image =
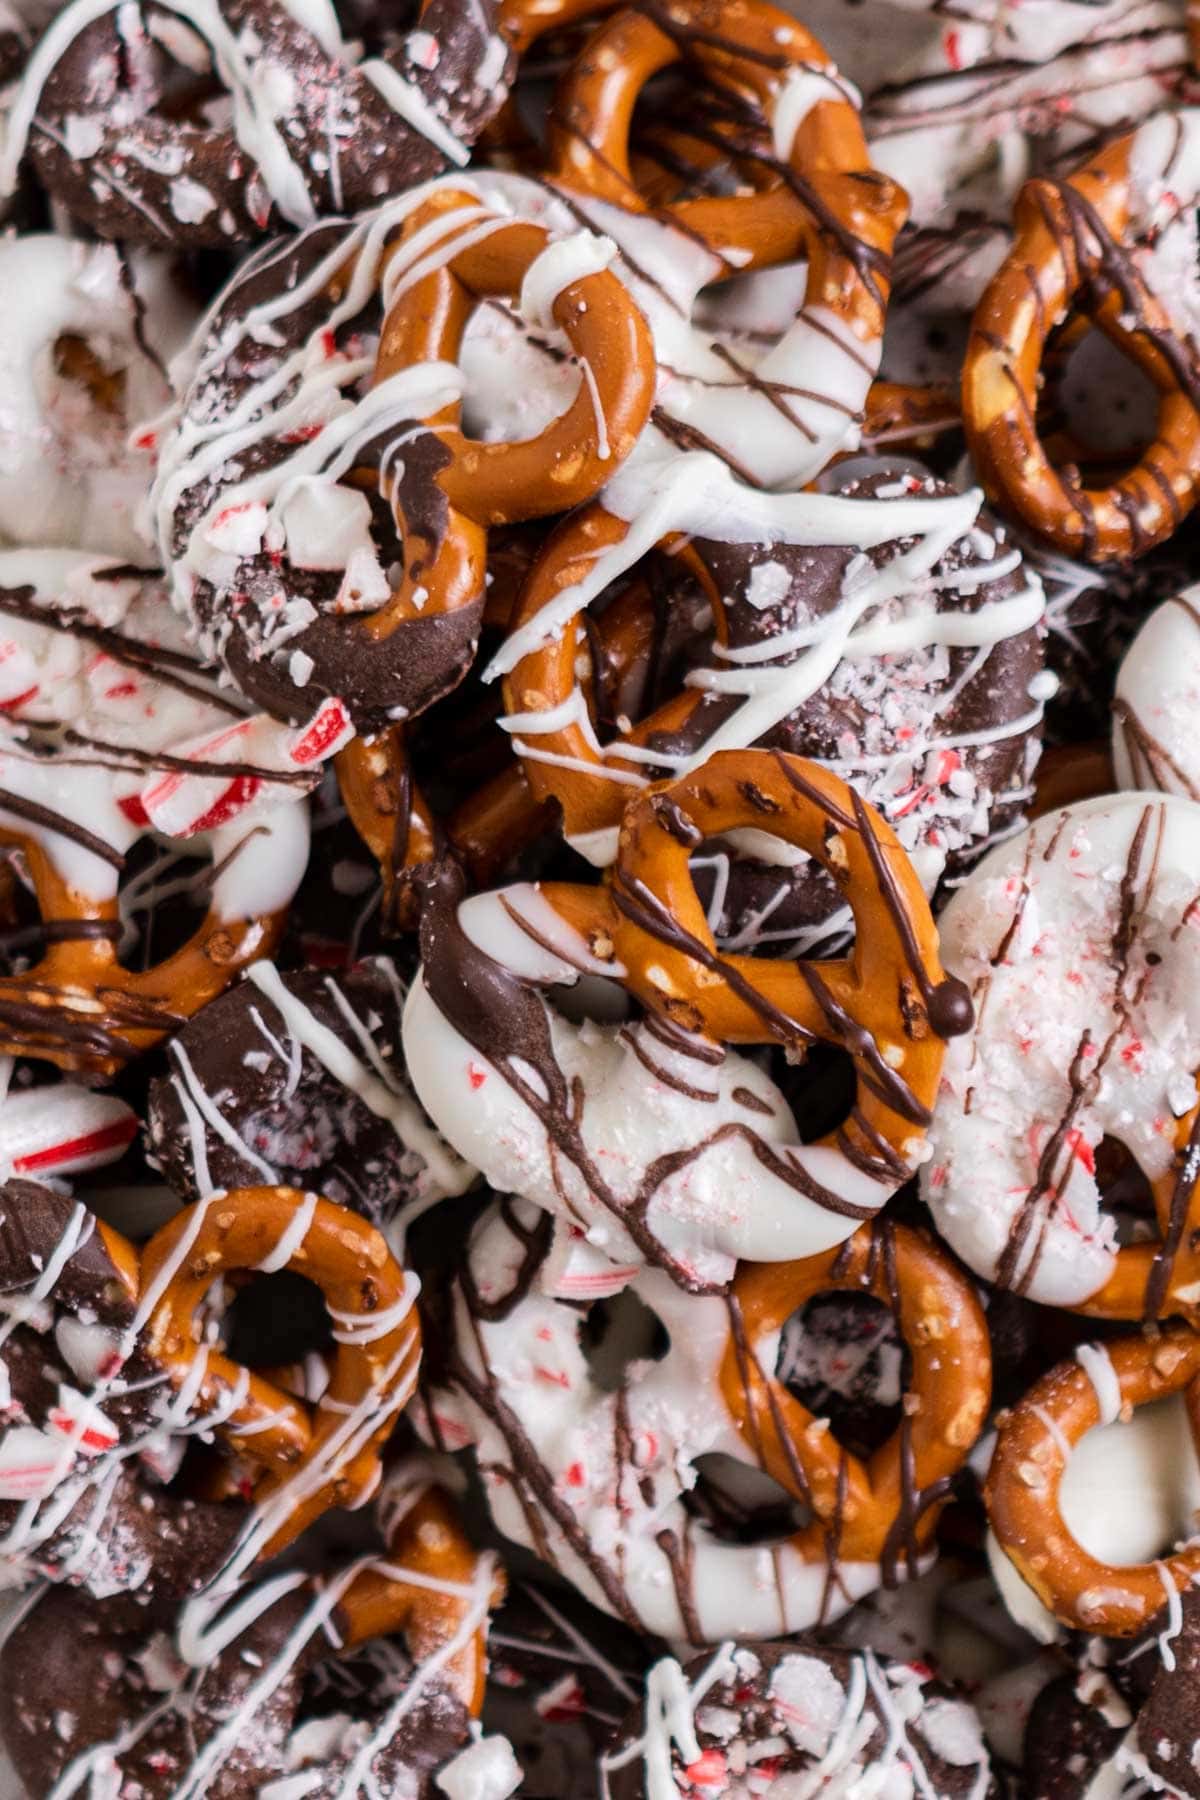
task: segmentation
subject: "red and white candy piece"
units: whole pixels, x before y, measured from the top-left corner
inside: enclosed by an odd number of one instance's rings
[[[117,1160],[137,1134],[138,1122],[133,1110],[115,1095],[96,1093],[70,1082],[58,1082],[42,1087],[10,1091],[0,1104],[0,1177],[38,1179],[67,1176],[99,1168]]]

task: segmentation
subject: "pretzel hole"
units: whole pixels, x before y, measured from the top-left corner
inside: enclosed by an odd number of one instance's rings
[[[315,1283],[290,1269],[268,1274],[255,1274],[236,1287],[218,1324],[226,1350],[233,1360],[254,1369],[298,1362],[311,1352],[322,1353],[333,1348],[332,1325],[323,1295]]]
[[[116,419],[122,415],[125,387],[125,371],[119,367],[110,368],[94,346],[87,340],[75,334],[62,334],[51,347],[53,372],[64,385],[83,390],[87,404]]]
[[[670,1348],[669,1334],[659,1318],[634,1291],[626,1289],[616,1295],[593,1303],[582,1323],[580,1341],[594,1384],[604,1392],[616,1392],[625,1384],[630,1366],[637,1362],[663,1360]]]
[[[853,1059],[847,1051],[835,1045],[819,1042],[809,1046],[800,1064],[789,1063],[783,1050],[773,1050],[770,1054],[770,1069],[793,1112],[801,1142],[810,1143],[821,1139],[845,1122],[855,1103],[857,1092],[857,1080]]]
[[[710,1452],[692,1459],[697,1478],[694,1486],[683,1495],[685,1510],[704,1523],[715,1537],[727,1542],[742,1544],[764,1544],[785,1540],[811,1523],[812,1511],[762,1469],[724,1452]]]
[[[117,895],[121,930],[114,947],[120,965],[134,973],[145,971],[182,948],[195,933],[208,909],[216,871],[210,857],[204,852],[157,841],[148,836],[137,840],[127,855]]]
[[[786,1321],[781,1334],[775,1376],[816,1418],[827,1419],[837,1440],[860,1459],[872,1453],[899,1425],[902,1397],[912,1383],[911,1356],[890,1307],[869,1293],[838,1292],[815,1296]]]
[[[1156,1234],[1153,1191],[1150,1183],[1131,1152],[1115,1138],[1105,1136],[1094,1151],[1096,1178],[1102,1208],[1113,1216],[1116,1222],[1118,1241],[1122,1243],[1134,1242]]]
[[[1037,421],[1040,437],[1056,460],[1059,451],[1078,465],[1086,483],[1096,486],[1113,481],[1133,468],[1156,434],[1160,396],[1148,377],[1123,348],[1089,323],[1075,318],[1050,336],[1044,360]]]

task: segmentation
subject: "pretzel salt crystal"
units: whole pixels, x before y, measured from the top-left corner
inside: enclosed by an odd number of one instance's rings
[[[263,1470],[254,1495],[263,1528],[262,1555],[269,1555],[290,1541],[331,1505],[362,1505],[379,1483],[380,1451],[415,1387],[421,1352],[414,1279],[397,1264],[381,1234],[362,1218],[318,1196],[287,1187],[258,1187],[219,1192],[186,1208],[156,1234],[142,1255],[142,1305],[154,1298],[143,1340],[145,1352],[233,1444],[238,1452]],[[226,1272],[286,1269],[300,1273],[320,1287],[333,1320],[336,1345],[328,1389],[312,1409],[198,1340],[196,1314],[211,1285]]]
[[[639,1630],[698,1643],[800,1630],[837,1617],[863,1593],[922,1571],[935,1518],[983,1423],[991,1386],[986,1327],[971,1285],[930,1241],[886,1222],[866,1227],[836,1253],[770,1267],[743,1265],[727,1295],[683,1295],[657,1271],[642,1271],[632,1290],[666,1329],[670,1346],[659,1360],[644,1359],[616,1391],[597,1382],[586,1356],[578,1301],[552,1297],[541,1283],[553,1274],[533,1207],[507,1202],[480,1221],[455,1287],[452,1338],[430,1402],[430,1432],[448,1449],[474,1442],[497,1527],[561,1571],[592,1600]],[[783,1387],[774,1373],[781,1324],[815,1294],[830,1291],[870,1292],[895,1309],[912,1354],[914,1375],[897,1433],[867,1464],[859,1465]],[[697,1459],[715,1452],[770,1474],[814,1516],[770,1547],[721,1539],[699,1525],[682,1503]]]
[[[972,456],[990,496],[1058,550],[1098,562],[1140,555],[1175,532],[1200,495],[1200,370],[1195,351],[1138,260],[1139,243],[1155,243],[1194,207],[1192,142],[1200,128],[1200,110],[1158,114],[1136,132],[1114,141],[1064,181],[1036,180],[1025,185],[1016,207],[1016,242],[978,304],[964,365],[963,410]],[[1131,470],[1105,486],[1086,488],[1077,469],[1053,467],[1037,430],[1038,376],[1050,335],[1076,312],[1083,312],[1147,377],[1160,396],[1156,435]]]
[[[1131,1637],[1200,1576],[1200,1548],[1193,1542],[1152,1562],[1107,1563],[1087,1552],[1063,1520],[1060,1493],[1073,1447],[1099,1423],[1116,1427],[1124,1412],[1183,1394],[1195,1435],[1200,1371],[1200,1334],[1175,1326],[1157,1335],[1113,1340],[1051,1370],[1001,1419],[998,1441],[984,1489],[989,1518],[998,1543],[1025,1582],[1062,1625],[1101,1636]]]

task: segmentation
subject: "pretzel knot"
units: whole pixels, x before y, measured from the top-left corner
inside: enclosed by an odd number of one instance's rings
[[[556,95],[547,142],[550,177],[564,187],[636,211],[648,210],[631,170],[630,131],[638,98],[657,74],[680,61],[698,70],[717,96],[712,144],[743,175],[742,192],[674,201],[663,210],[689,233],[729,260],[729,272],[808,257],[807,301],[826,305],[864,341],[880,335],[888,285],[888,258],[908,206],[901,188],[871,168],[853,89],[842,81],[821,43],[791,16],[769,5],[723,0],[670,0],[620,12],[593,33]],[[706,128],[702,95],[681,129],[704,143]]]
[[[479,1225],[456,1283],[449,1353],[431,1401],[431,1430],[449,1447],[474,1442],[496,1524],[636,1629],[705,1644],[737,1632],[754,1637],[805,1629],[837,1616],[866,1591],[922,1572],[937,1514],[982,1425],[991,1394],[986,1324],[970,1283],[929,1239],[886,1222],[864,1227],[836,1252],[770,1266],[743,1264],[726,1295],[684,1295],[657,1271],[642,1272],[633,1290],[666,1330],[670,1345],[658,1361],[634,1361],[617,1390],[597,1382],[587,1360],[579,1301],[547,1293],[555,1278],[535,1209],[515,1201],[492,1211]],[[872,1294],[893,1310],[910,1350],[912,1376],[896,1433],[863,1464],[788,1392],[775,1373],[781,1327],[815,1295],[840,1291]],[[699,1530],[683,1501],[697,1458],[716,1453],[771,1475],[808,1515],[773,1547],[765,1574],[762,1547]]]
[[[1141,554],[1174,533],[1200,494],[1200,367],[1192,350],[1140,265],[1139,246],[1161,242],[1163,232],[1190,214],[1197,197],[1180,171],[1191,167],[1187,148],[1200,126],[1200,112],[1188,110],[1156,117],[1136,132],[1114,142],[1066,180],[1027,182],[1016,205],[1014,247],[979,301],[963,369],[964,420],[976,468],[990,496],[1061,551],[1099,561]],[[1053,333],[1082,314],[1136,365],[1159,393],[1156,435],[1132,468],[1104,487],[1085,487],[1077,467],[1055,468],[1037,427],[1039,373]]]
[[[1062,1624],[1093,1634],[1122,1637],[1133,1635],[1200,1576],[1200,1546],[1194,1542],[1154,1562],[1105,1563],[1085,1550],[1063,1518],[1061,1489],[1073,1448],[1098,1424],[1116,1425],[1129,1411],[1182,1393],[1195,1436],[1198,1405],[1196,1379],[1200,1374],[1200,1335],[1178,1326],[1155,1337],[1131,1337],[1079,1349],[1076,1361],[1063,1363],[1044,1376],[1003,1419],[984,1493],[993,1534],[1024,1581]]]
[[[142,1306],[154,1301],[144,1336],[145,1353],[162,1367],[188,1409],[206,1412],[211,1426],[263,1471],[254,1491],[263,1556],[275,1553],[330,1506],[361,1506],[379,1485],[381,1449],[414,1390],[421,1353],[420,1325],[414,1306],[417,1280],[396,1262],[381,1234],[360,1217],[318,1196],[287,1187],[258,1187],[219,1192],[186,1208],[153,1237],[142,1256]],[[234,1271],[272,1272],[288,1268],[313,1281],[325,1297],[336,1343],[328,1389],[312,1408],[202,1342],[196,1313],[217,1278]]]

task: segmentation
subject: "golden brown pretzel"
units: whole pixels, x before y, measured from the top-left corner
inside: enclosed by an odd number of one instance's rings
[[[623,985],[645,1006],[690,1031],[731,1043],[779,1042],[795,1053],[819,1039],[838,1044],[855,1058],[857,1101],[845,1124],[819,1141],[894,1185],[913,1164],[936,1097],[946,1039],[970,1028],[971,1006],[964,987],[940,968],[934,920],[912,865],[887,824],[844,782],[820,766],[777,751],[720,751],[694,774],[641,791],[626,809],[611,882],[600,889],[546,882],[544,896],[585,937],[595,957],[618,964]],[[706,838],[748,827],[764,830],[809,853],[829,872],[855,916],[856,940],[847,958],[814,962],[720,954],[690,875],[689,858]]]
[[[359,1574],[338,1603],[343,1642],[353,1647],[376,1637],[403,1633],[411,1659],[419,1665],[448,1648],[466,1627],[467,1638],[443,1665],[451,1688],[471,1716],[478,1717],[483,1703],[487,1669],[487,1606],[479,1608],[472,1590],[479,1581],[483,1559],[464,1531],[456,1510],[442,1488],[429,1484],[400,1493],[394,1521],[385,1520],[386,1554]],[[484,1597],[489,1605],[497,1605],[503,1592],[503,1577],[497,1572]],[[482,1614],[472,1626],[472,1611]]]
[[[754,122],[724,131],[720,140],[734,160],[755,170],[758,185],[735,195],[680,200],[666,209],[678,224],[722,255],[730,250],[730,271],[809,257],[809,294],[846,318],[860,338],[879,334],[887,296],[888,258],[907,209],[903,190],[871,169],[858,112],[820,43],[792,17],[761,0],[667,0],[663,3],[619,12],[593,32],[556,95],[547,141],[548,173],[560,185],[636,211],[645,209],[630,166],[629,136],[635,103],[652,77],[681,60],[697,68],[725,103]],[[788,135],[780,104],[809,84],[795,111],[799,121],[780,157],[761,140],[764,125],[779,140]]]
[[[972,1283],[927,1235],[881,1219],[863,1227],[834,1251],[791,1263],[741,1265],[733,1283],[730,1315],[736,1323],[718,1373],[724,1400],[763,1469],[812,1509],[813,1518],[791,1542],[807,1561],[881,1562],[885,1582],[892,1582],[906,1558],[913,1574],[957,1474],[982,1431],[991,1395],[991,1355],[986,1323]],[[864,1462],[858,1460],[747,1350],[749,1345],[782,1329],[788,1318],[815,1296],[832,1292],[869,1293],[891,1308],[912,1361],[898,1430]]]
[[[232,920],[211,909],[185,945],[144,971],[123,966],[116,951],[122,928],[117,897],[96,900],[72,888],[36,836],[0,827],[0,842],[21,849],[49,940],[43,955],[28,970],[0,978],[0,1054],[31,1054],[69,1070],[111,1077],[136,1055],[154,1046],[222,992],[248,963],[272,954],[283,933],[285,912]]]
[[[381,1234],[361,1217],[318,1196],[283,1186],[221,1191],[182,1210],[149,1241],[142,1254],[142,1306],[151,1308],[142,1341],[145,1352],[238,1451],[264,1471],[253,1496],[271,1524],[262,1554],[274,1554],[331,1505],[360,1505],[378,1485],[380,1451],[415,1386],[421,1351],[420,1327],[414,1304],[415,1282],[395,1260]],[[305,1276],[322,1290],[333,1322],[336,1345],[328,1388],[315,1407],[309,1407],[198,1339],[197,1312],[210,1287],[224,1273],[287,1267]]]
[[[998,1441],[984,1490],[991,1526],[1002,1549],[1037,1596],[1064,1625],[1094,1634],[1123,1637],[1136,1633],[1169,1602],[1168,1582],[1185,1591],[1200,1574],[1200,1546],[1194,1544],[1151,1563],[1108,1565],[1089,1555],[1065,1525],[1060,1511],[1060,1488],[1071,1450],[1103,1417],[1101,1397],[1091,1373],[1078,1359],[1058,1365],[1001,1418]],[[1197,1415],[1195,1382],[1200,1372],[1200,1334],[1176,1326],[1156,1336],[1131,1336],[1096,1347],[1095,1355],[1108,1357],[1122,1408],[1135,1408],[1184,1392],[1195,1431]]]
[[[975,315],[963,371],[963,416],[975,465],[990,497],[1065,554],[1101,561],[1141,554],[1170,535],[1194,505],[1200,489],[1200,374],[1193,350],[1178,336],[1162,303],[1148,285],[1126,246],[1139,211],[1147,210],[1154,196],[1142,189],[1156,180],[1155,167],[1135,167],[1137,132],[1111,143],[1065,181],[1040,179],[1027,183],[1016,204],[1014,246],[982,297]],[[1051,332],[1082,312],[1134,362],[1159,393],[1158,432],[1132,468],[1102,488],[1085,489],[1073,467],[1054,468],[1036,426],[1039,374]],[[1196,196],[1169,196],[1178,209]],[[1195,114],[1180,114],[1182,131]]]

